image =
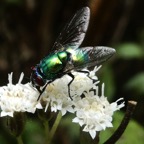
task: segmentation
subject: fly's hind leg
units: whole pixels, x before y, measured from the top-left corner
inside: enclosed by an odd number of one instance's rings
[[[89,71],[83,70],[77,70],[77,72],[84,73],[86,73],[89,79],[93,80],[95,79],[93,79],[88,75],[90,75]]]
[[[74,79],[75,78],[73,74],[71,73],[66,74],[69,75],[72,79],[68,84],[68,94],[71,100],[73,100],[70,94],[70,86]]]
[[[77,70],[77,72],[86,73],[89,79],[91,79],[94,83],[95,81],[95,79],[93,79],[89,76],[90,74],[90,72],[85,70],[86,71],[81,70]],[[95,95],[96,93],[95,89],[91,88],[93,89],[90,89],[90,91],[94,91]]]
[[[70,86],[74,79],[75,78],[73,74],[71,73],[67,73],[67,75],[69,75],[72,79],[68,84],[68,93],[71,100],[73,100],[70,94]],[[79,70],[76,72],[86,73],[88,77],[92,80],[94,80],[88,75],[90,75],[89,71],[85,71]]]

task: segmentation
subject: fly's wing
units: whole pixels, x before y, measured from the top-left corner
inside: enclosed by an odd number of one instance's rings
[[[107,60],[115,53],[115,49],[107,47],[101,46],[97,46],[99,47],[86,47],[79,49],[77,49],[73,51],[71,51],[72,55],[72,66],[70,66],[66,67],[65,71],[67,71],[67,72],[73,69],[76,70],[80,70],[84,68],[98,65]]]
[[[66,49],[69,46],[73,46],[73,48],[78,48],[81,44],[85,36],[85,34],[87,30],[89,22],[90,14],[90,9],[88,7],[84,7],[78,11],[73,17],[70,22],[66,25],[58,37],[55,43],[54,42],[53,50],[60,50],[58,49],[62,50]]]

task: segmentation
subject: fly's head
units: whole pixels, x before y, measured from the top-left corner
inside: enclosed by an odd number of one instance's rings
[[[46,81],[43,77],[42,72],[41,74],[38,64],[37,66],[33,67],[35,66],[31,67],[31,71],[32,70],[30,79],[32,83],[33,86],[36,87],[40,87],[45,85],[46,83]]]

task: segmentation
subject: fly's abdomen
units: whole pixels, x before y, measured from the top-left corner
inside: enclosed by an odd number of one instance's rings
[[[63,69],[63,64],[59,58],[57,54],[54,54],[46,57],[42,60],[41,60],[40,64],[40,68],[41,72],[45,75],[48,80],[53,79],[56,77],[57,77],[58,73]]]

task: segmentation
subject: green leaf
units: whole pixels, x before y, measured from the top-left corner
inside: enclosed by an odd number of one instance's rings
[[[143,138],[144,134],[144,128],[137,123],[136,121],[132,120],[131,120],[128,126],[127,127],[127,128],[119,140],[116,144],[143,144],[144,142]],[[113,128],[106,129],[106,130],[100,133],[100,144],[103,144],[115,131],[120,124],[124,116],[124,114],[120,112],[116,112],[114,116],[113,126],[114,124]]]
[[[122,43],[124,44],[119,44],[121,45],[117,46],[117,53],[120,58],[127,59],[138,58],[142,58],[144,55],[144,54],[143,50],[141,46],[135,43]]]
[[[144,72],[138,74],[137,75],[130,79],[126,85],[124,86],[128,89],[132,89],[139,93],[140,94],[144,94]]]

